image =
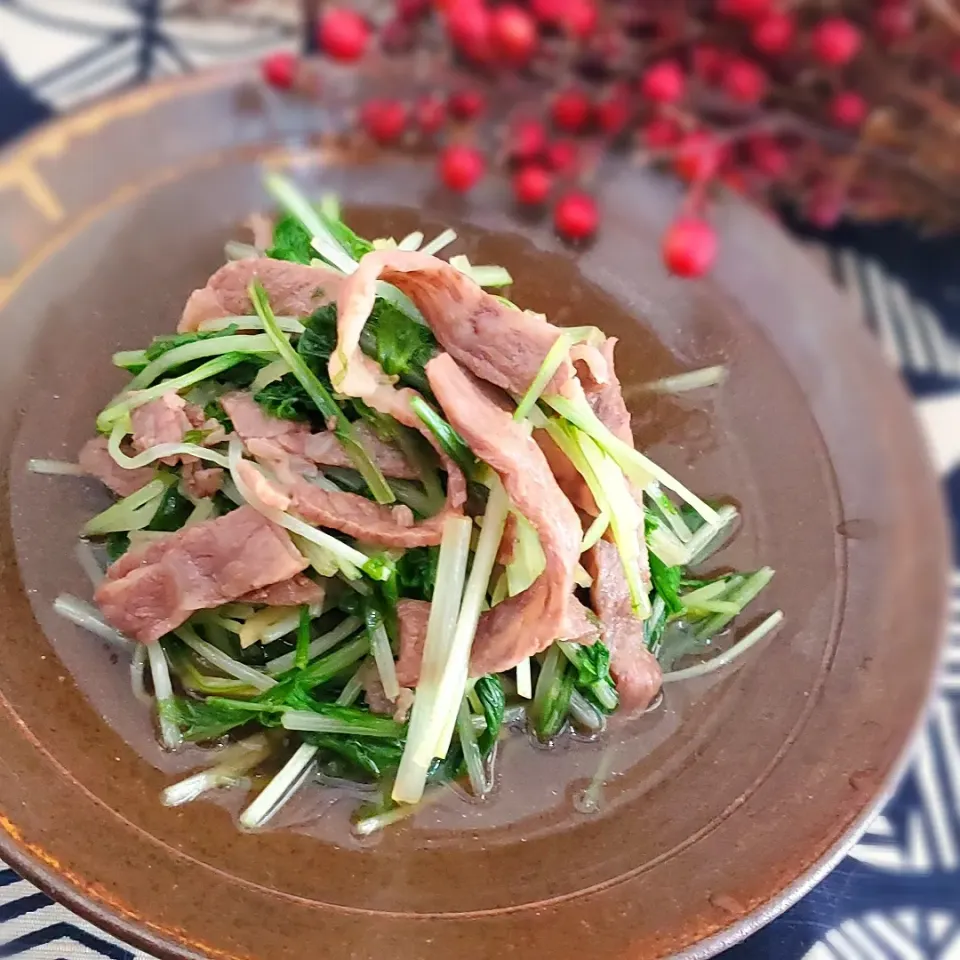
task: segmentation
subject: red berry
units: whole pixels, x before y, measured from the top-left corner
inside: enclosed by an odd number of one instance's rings
[[[833,17],[822,20],[814,29],[811,36],[812,49],[815,56],[823,63],[833,66],[842,66],[851,61],[859,52],[862,42],[862,36],[859,28],[845,18]]]
[[[571,140],[561,139],[548,143],[544,151],[544,157],[548,167],[558,173],[565,173],[572,170],[576,166],[578,154],[577,144]]]
[[[485,170],[485,161],[483,155],[477,149],[463,145],[453,145],[445,148],[440,155],[439,162],[439,172],[441,180],[448,188],[457,192],[465,192],[469,190],[480,180]]]
[[[294,54],[283,51],[279,51],[265,56],[261,62],[261,73],[265,82],[279,89],[288,89],[292,87],[296,78],[298,59]]]
[[[699,43],[692,48],[692,68],[694,73],[703,80],[709,82],[716,82],[721,78],[729,56],[720,48],[713,44],[707,43]]]
[[[554,100],[552,107],[552,116],[554,124],[559,128],[572,133],[578,132],[586,125],[590,118],[591,108],[589,99],[582,91],[575,89],[569,89],[559,93]]]
[[[547,137],[544,125],[538,120],[528,118],[519,120],[513,124],[509,134],[508,151],[512,158],[522,161],[529,161],[541,155],[545,150],[547,143]]]
[[[640,85],[641,92],[646,99],[659,103],[673,103],[681,99],[684,93],[685,79],[683,71],[679,63],[673,60],[664,60],[648,68],[641,78]]]
[[[497,8],[492,15],[491,24],[491,31],[494,48],[502,59],[516,65],[521,65],[530,59],[536,45],[537,31],[535,21],[527,11],[515,5],[506,5]]]
[[[449,98],[448,107],[451,115],[462,121],[468,121],[474,119],[484,111],[486,104],[485,98],[479,90],[473,89],[465,89],[452,93]]]
[[[763,70],[750,60],[738,57],[730,61],[725,69],[722,82],[723,89],[730,98],[740,103],[752,105],[759,103],[765,95],[767,84],[767,77]]]
[[[416,104],[414,110],[415,123],[422,133],[429,135],[435,134],[442,128],[446,120],[446,106],[442,98],[435,94],[431,94],[421,98]]]
[[[854,91],[840,91],[831,99],[829,106],[829,113],[833,122],[839,126],[853,128],[859,127],[866,117],[869,109],[866,100],[858,93]]]
[[[712,227],[703,220],[693,217],[681,217],[670,226],[664,235],[662,243],[662,253],[664,262],[668,270],[676,276],[689,278],[703,276],[712,266],[716,258],[717,250],[717,237]]]
[[[373,99],[364,104],[361,110],[361,122],[364,128],[372,138],[382,144],[392,143],[399,139],[405,128],[407,119],[407,109],[400,101],[388,99]]]
[[[600,218],[595,201],[585,193],[574,191],[565,195],[559,200],[554,209],[554,222],[557,232],[567,239],[574,241],[585,240],[595,233]]]
[[[567,0],[531,0],[530,5],[532,11],[535,17],[543,24],[549,26],[556,26],[560,25],[565,10],[567,6]]]
[[[598,19],[598,12],[594,0],[566,0],[559,19],[561,24],[569,34],[580,39],[584,39],[591,35],[596,27]]]
[[[464,55],[477,62],[485,62],[491,59],[491,16],[480,0],[456,0],[446,7],[446,28],[452,42]]]
[[[753,166],[760,172],[767,176],[775,179],[781,177],[787,170],[789,166],[789,157],[783,146],[773,136],[757,134],[748,140],[746,146],[749,158]]]
[[[708,180],[718,171],[722,157],[722,151],[711,134],[701,131],[696,131],[684,137],[677,148],[673,163],[674,169],[681,178],[688,182],[699,182]]]
[[[645,144],[652,149],[657,149],[671,146],[679,142],[682,136],[682,132],[679,126],[672,120],[660,117],[656,117],[647,122],[641,129],[641,135]]]
[[[915,12],[912,6],[900,0],[885,0],[882,4],[874,13],[873,17],[876,30],[881,40],[887,44],[892,44],[905,39],[913,33],[915,22]]]
[[[754,47],[761,52],[770,56],[774,56],[787,52],[792,46],[796,30],[795,21],[790,14],[782,12],[772,12],[753,25],[750,36]]]
[[[411,22],[426,16],[430,11],[432,7],[432,0],[396,0],[395,5],[396,14],[399,19],[407,22]]]
[[[350,8],[326,8],[319,25],[318,42],[321,50],[334,59],[346,62],[355,61],[364,55],[371,31],[364,19]]]
[[[552,184],[552,176],[546,169],[538,165],[529,165],[517,172],[513,179],[513,188],[516,199],[520,204],[529,205],[535,205],[543,203],[549,194]]]
[[[755,20],[764,16],[770,12],[771,0],[717,0],[717,10],[721,15],[732,18],[747,21]]]
[[[948,59],[948,63],[951,70],[954,74],[960,75],[960,48],[951,53]]]
[[[598,128],[605,134],[612,137],[618,136],[626,127],[630,119],[631,112],[630,103],[623,93],[613,92],[596,104],[594,109]]]

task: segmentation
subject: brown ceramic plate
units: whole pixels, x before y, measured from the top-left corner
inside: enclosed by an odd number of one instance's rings
[[[276,959],[311,957],[478,960],[502,955],[631,958],[709,956],[783,910],[835,862],[885,795],[920,715],[937,654],[944,607],[945,542],[939,497],[904,393],[822,274],[767,218],[737,203],[716,211],[723,249],[713,277],[701,284],[671,280],[660,267],[656,240],[678,200],[669,184],[629,168],[605,172],[603,236],[579,256],[558,245],[544,224],[518,226],[493,181],[464,203],[434,192],[431,165],[414,159],[346,156],[308,145],[335,126],[341,103],[357,95],[347,77],[330,78],[326,107],[277,96],[240,69],[136,91],[45,128],[0,159],[0,378],[4,479],[0,637],[0,851],[24,874],[95,922],[161,956]],[[72,555],[76,529],[105,497],[86,481],[27,475],[27,457],[71,457],[89,433],[95,412],[122,382],[109,354],[171,329],[187,295],[221,262],[223,242],[249,212],[263,206],[260,167],[296,162],[310,190],[336,190],[354,207],[360,230],[383,234],[456,225],[473,262],[505,263],[515,275],[514,298],[562,323],[597,323],[622,338],[619,366],[631,393],[638,438],[701,495],[737,498],[746,521],[721,562],[779,570],[760,613],[782,607],[787,625],[736,669],[670,689],[664,707],[617,735],[613,753],[594,743],[537,752],[520,737],[504,752],[499,794],[487,805],[441,804],[367,844],[348,838],[345,805],[315,790],[305,804],[330,808],[315,822],[257,835],[238,834],[232,817],[240,798],[165,810],[157,794],[192,758],[162,754],[115,652],[55,617],[50,605],[58,591],[90,592]],[[731,374],[723,388],[655,402],[636,387],[665,373],[725,363]],[[577,815],[570,801],[604,762],[609,771],[599,814]]]

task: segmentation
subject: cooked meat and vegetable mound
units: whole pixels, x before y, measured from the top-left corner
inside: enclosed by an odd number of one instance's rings
[[[171,750],[188,741],[212,745],[213,766],[167,789],[163,801],[172,805],[244,780],[268,759],[278,771],[240,817],[244,827],[260,827],[312,775],[375,786],[355,821],[360,834],[382,828],[452,782],[480,798],[495,788],[497,744],[512,732],[551,741],[570,730],[600,735],[608,722],[655,707],[664,684],[718,670],[769,633],[782,618],[774,612],[734,638],[728,627],[773,576],[770,569],[705,576],[703,562],[728,536],[738,517],[733,506],[707,503],[636,449],[614,359],[615,340],[595,327],[562,328],[488,290],[511,283],[506,269],[438,256],[456,237],[450,230],[426,244],[421,233],[369,242],[347,227],[334,200],[312,205],[288,181],[274,176],[267,186],[284,212],[255,246],[231,243],[228,262],[188,298],[176,332],[113,357],[132,379],[102,411],[76,465],[33,460],[37,472],[92,474],[119,498],[83,528],[80,558],[96,582],[93,604],[61,595],[57,610],[93,632],[131,647],[135,691],[156,708],[161,742]],[[690,374],[698,387],[723,371]]]

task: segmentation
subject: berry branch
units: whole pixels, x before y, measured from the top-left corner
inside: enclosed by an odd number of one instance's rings
[[[465,192],[496,171],[508,176],[518,206],[551,210],[555,230],[570,243],[586,242],[600,226],[601,212],[590,191],[609,155],[618,153],[671,172],[687,184],[687,193],[662,241],[666,266],[678,276],[699,277],[711,268],[719,245],[709,221],[711,201],[721,187],[778,210],[786,204],[815,225],[829,227],[845,216],[866,219],[906,218],[936,230],[960,224],[960,15],[947,0],[458,0],[408,0],[352,6],[322,6],[316,17],[316,44],[323,56],[358,65],[377,45],[385,55],[412,58],[415,76],[450,75],[449,64],[459,67],[460,85],[445,92],[378,98],[361,105],[356,122],[363,135],[382,146],[429,145],[438,151],[438,177],[449,190]],[[310,63],[276,53],[263,62],[264,79],[281,89],[316,90]]]

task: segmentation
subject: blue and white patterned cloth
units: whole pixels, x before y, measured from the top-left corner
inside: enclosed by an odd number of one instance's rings
[[[799,904],[725,955],[730,960],[960,960],[960,571],[953,572],[950,651],[927,727],[908,773],[892,800],[839,867]],[[297,3],[285,0],[93,0],[0,0],[0,143],[93,96],[119,90],[164,75],[298,43]],[[960,270],[960,238],[920,241],[905,229],[845,227],[817,241],[815,251],[838,282],[856,301],[893,367],[899,369],[914,394],[935,461],[943,477],[954,520],[954,555],[960,558]],[[149,960],[144,954],[123,945],[49,899],[10,869],[0,869],[0,957]]]

